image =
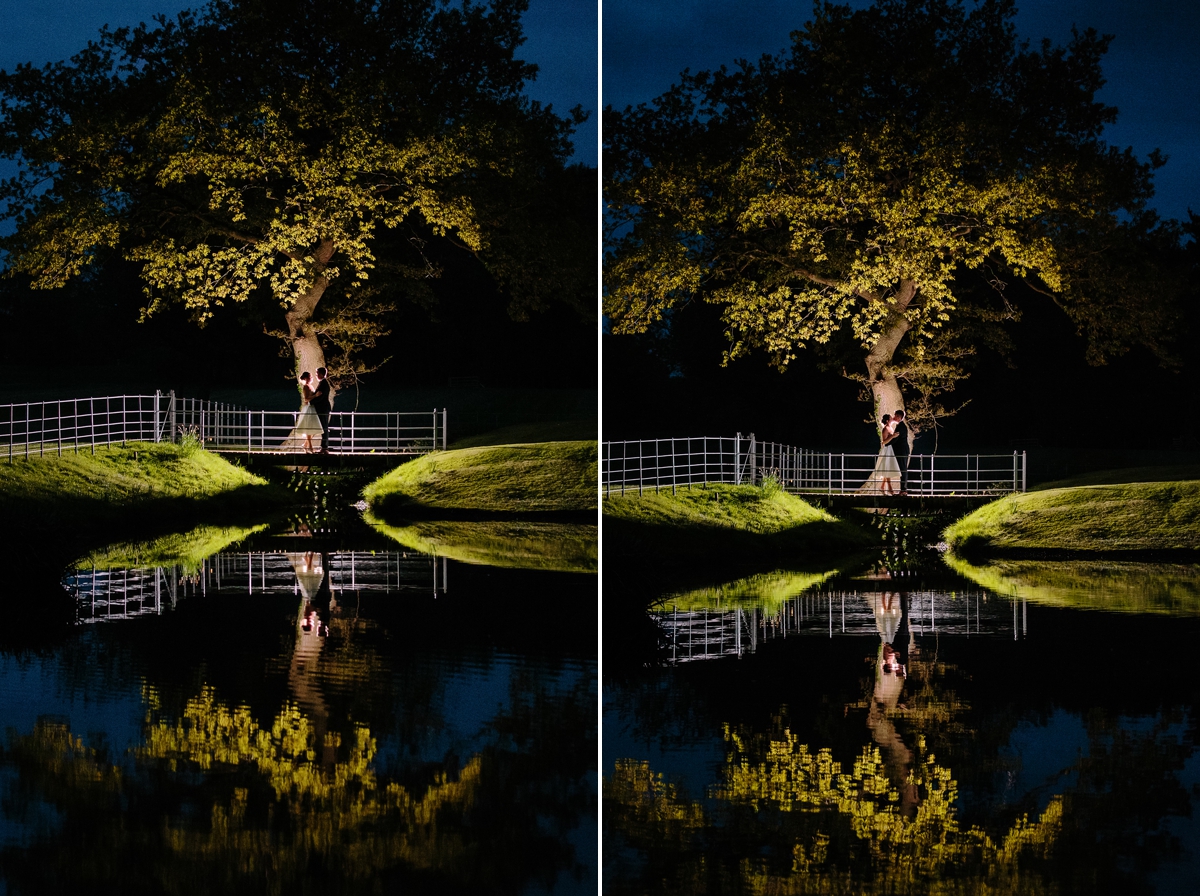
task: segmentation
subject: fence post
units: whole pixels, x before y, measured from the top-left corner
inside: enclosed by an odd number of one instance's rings
[[[173,444],[176,440],[177,424],[176,396],[173,389],[168,392],[168,409],[167,411],[169,428],[168,432],[170,437],[169,439]]]
[[[154,442],[157,443],[161,442],[161,436],[165,421],[160,420],[160,404],[161,390],[156,389],[153,400],[154,430]]]
[[[1021,454],[1021,490],[1023,494],[1027,489],[1027,453],[1024,449]]]
[[[735,436],[734,455],[733,481],[735,485],[741,484],[740,442],[742,437],[740,431]]]
[[[447,446],[448,430],[448,409],[443,407],[442,414],[442,449],[446,450]]]
[[[748,462],[750,475],[748,484],[753,485],[757,483],[756,468],[757,455],[756,446],[756,438],[753,432],[749,436],[750,443],[749,448]]]

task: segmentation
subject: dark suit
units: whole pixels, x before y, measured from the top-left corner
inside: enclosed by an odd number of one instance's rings
[[[314,396],[310,403],[317,415],[324,432],[322,443],[322,450],[330,450],[332,439],[332,434],[330,426],[330,419],[332,404],[330,397],[331,387],[328,379],[323,379],[318,381]]]
[[[892,447],[900,470],[900,492],[906,492],[908,483],[908,465],[910,450],[908,428],[902,420],[897,425],[893,441],[889,443]]]

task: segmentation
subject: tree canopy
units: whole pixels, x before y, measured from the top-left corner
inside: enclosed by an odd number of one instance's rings
[[[1077,30],[1067,47],[1018,41],[1012,0],[880,0],[861,11],[820,1],[785,53],[682,77],[679,83],[649,105],[605,112],[605,188],[607,223],[604,308],[615,334],[645,332],[694,299],[722,305],[730,359],[761,349],[782,369],[803,349],[853,340],[878,412],[902,407],[906,390],[918,426],[942,412],[933,399],[965,375],[964,362],[989,328],[1019,315],[1021,302],[1038,292],[1057,303],[1087,339],[1089,361],[1097,363],[1138,343],[1165,355],[1163,334],[1170,324],[1171,273],[1160,259],[1178,248],[1180,230],[1148,210],[1153,171],[1165,161],[1155,152],[1147,162],[1103,142],[1102,131],[1118,111],[1095,100],[1109,36]]]
[[[202,323],[222,307],[268,293],[286,313],[287,338],[304,370],[324,365],[328,345],[352,351],[382,335],[377,316],[401,295],[426,305],[434,301],[430,286],[447,264],[481,264],[501,287],[516,318],[560,300],[590,314],[592,223],[575,208],[594,182],[589,170],[569,167],[571,129],[585,117],[579,108],[564,117],[523,95],[537,67],[517,58],[526,0],[334,0],[296,4],[272,0],[211,0],[203,9],[135,28],[107,29],[70,61],[0,73],[0,154],[19,161],[19,175],[0,186],[0,201],[17,230],[3,241],[10,271],[27,275],[35,287],[57,287],[115,254],[141,266],[148,314],[179,301]]]

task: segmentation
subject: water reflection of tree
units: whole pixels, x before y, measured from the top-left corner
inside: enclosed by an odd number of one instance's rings
[[[595,757],[595,682],[585,675],[566,690],[551,690],[529,678],[513,685],[520,698],[491,721],[484,747],[461,761],[449,759],[417,786],[380,778],[375,768],[376,741],[366,725],[324,735],[334,761],[325,765],[315,726],[295,704],[285,704],[268,727],[259,725],[247,707],[226,705],[210,687],[189,700],[181,714],[166,713],[154,688],[146,688],[145,740],[126,762],[85,743],[63,725],[45,720],[26,736],[11,735],[0,760],[12,784],[5,807],[8,817],[35,823],[29,843],[9,843],[0,854],[0,870],[15,892],[88,891],[118,883],[123,892],[356,892],[382,883],[435,885],[441,892],[514,891],[535,882],[548,886],[560,871],[579,873],[582,867],[567,832],[595,811],[595,798],[586,781]],[[36,825],[39,814],[54,821]]]
[[[1089,718],[1089,750],[1078,761],[1073,785],[996,813],[978,825],[961,821],[957,777],[929,751],[924,735],[909,734],[913,758],[909,782],[920,798],[907,807],[882,750],[872,743],[849,762],[835,760],[832,750],[806,746],[778,716],[766,732],[744,725],[724,726],[725,758],[703,799],[692,799],[637,758],[618,760],[604,781],[606,853],[624,860],[607,866],[606,887],[613,893],[959,893],[1154,892],[1148,877],[1163,861],[1178,855],[1179,845],[1162,824],[1165,817],[1189,814],[1189,795],[1177,776],[1193,751],[1182,730],[1188,721],[1168,713],[1130,731],[1129,720],[1101,714]],[[927,715],[914,714],[913,722],[931,722],[943,712],[935,706]]]

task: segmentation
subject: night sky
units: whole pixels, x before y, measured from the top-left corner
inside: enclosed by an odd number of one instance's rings
[[[1108,81],[1099,99],[1119,109],[1118,121],[1104,132],[1111,145],[1130,146],[1143,158],[1156,147],[1169,156],[1168,165],[1156,174],[1156,208],[1164,217],[1183,218],[1190,207],[1200,213],[1200,3],[1190,0],[1017,0],[1017,27],[1024,37],[1036,42],[1045,36],[1060,44],[1069,40],[1072,25],[1116,35],[1103,64]],[[778,53],[790,44],[789,33],[811,18],[812,4],[806,0],[744,0],[736,4],[723,0],[603,0],[603,103],[618,108],[650,100],[670,86],[685,67],[697,71],[732,64],[736,58],[758,59],[763,53]],[[854,0],[853,7],[870,5],[862,0]]]
[[[527,40],[521,51],[524,58],[539,65],[539,77],[529,90],[531,98],[550,104],[563,113],[578,103],[592,112],[592,118],[576,132],[574,161],[596,166],[597,162],[598,119],[597,111],[597,6],[595,0],[532,0],[525,21]],[[0,69],[8,70],[25,61],[40,64],[67,59],[96,35],[102,25],[123,26],[151,20],[158,12],[172,16],[185,7],[200,8],[204,3],[175,0],[4,0],[4,26],[0,34]]]

